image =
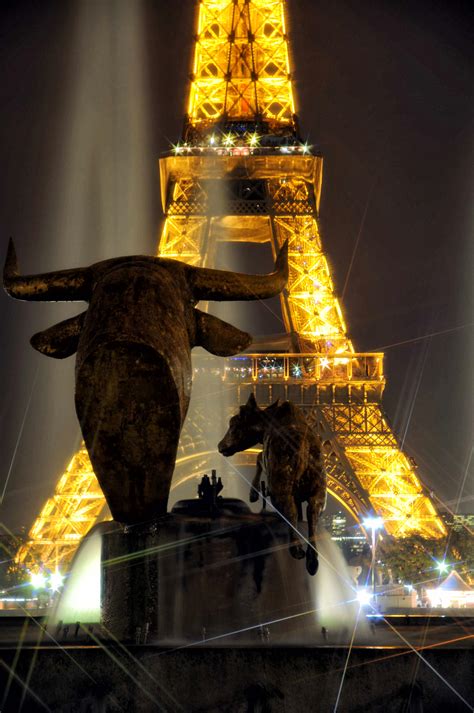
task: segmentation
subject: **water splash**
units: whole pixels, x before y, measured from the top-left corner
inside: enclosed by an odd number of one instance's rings
[[[356,624],[362,628],[366,627],[365,617],[359,617],[360,605],[357,599],[354,582],[351,577],[351,572],[340,549],[327,532],[323,531],[318,537],[319,567],[318,573],[313,579],[313,589],[317,621],[330,632],[336,632],[341,638],[349,638]]]
[[[101,529],[95,529],[92,534],[83,540],[76,554],[63,592],[58,601],[54,611],[49,618],[49,626],[56,627],[61,622],[66,625],[78,622],[85,623],[99,623],[101,618],[101,563],[102,533]]]

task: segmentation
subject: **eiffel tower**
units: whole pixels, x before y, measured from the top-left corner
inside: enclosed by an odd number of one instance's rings
[[[197,265],[213,266],[219,244],[230,242],[265,244],[274,254],[285,240],[289,241],[290,278],[280,302],[287,335],[284,349],[257,351],[211,364],[203,360],[198,370],[212,372],[213,390],[221,393],[225,387],[228,400],[220,412],[223,434],[227,417],[253,391],[262,407],[281,397],[302,406],[327,443],[325,458],[329,491],[359,522],[364,515],[375,512],[383,518],[387,533],[398,538],[418,534],[428,538],[441,538],[447,531],[416,471],[415,462],[401,451],[380,404],[385,384],[382,353],[358,353],[349,339],[318,229],[318,214],[322,180],[323,159],[300,139],[294,104],[284,0],[201,0],[198,9],[188,105],[182,138],[160,162],[161,196],[165,219],[157,254]],[[29,532],[29,542],[18,551],[17,559],[31,567],[67,564],[81,539],[95,523],[108,515],[105,502],[84,447],[74,457]],[[177,484],[203,473],[215,455],[215,444],[206,438],[206,415],[200,406],[192,407],[181,440],[175,478]],[[237,465],[248,465],[255,461],[255,452],[245,452]]]

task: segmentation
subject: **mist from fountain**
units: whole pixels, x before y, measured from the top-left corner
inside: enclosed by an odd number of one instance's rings
[[[101,561],[102,535],[101,531],[95,530],[81,542],[74,558],[73,565],[66,581],[66,585],[48,621],[50,629],[54,630],[62,621],[65,625],[79,622],[83,624],[99,623],[101,618]]]
[[[342,641],[347,642],[356,627],[359,635],[367,632],[367,623],[364,615],[361,615],[361,609],[356,592],[356,583],[352,580],[350,570],[340,548],[331,538],[327,531],[321,529],[318,534],[317,546],[319,555],[319,569],[313,580],[313,593],[317,620],[320,626],[325,628]]]
[[[55,205],[51,239],[57,255],[67,252],[62,266],[77,265],[125,254],[149,252],[152,244],[154,187],[150,180],[150,166],[155,172],[147,84],[143,3],[118,0],[111,2],[98,2],[83,0],[78,5],[75,36],[72,42],[70,63],[73,68],[69,89],[70,99],[64,116],[65,128],[62,153],[57,160],[58,189],[55,194]]]

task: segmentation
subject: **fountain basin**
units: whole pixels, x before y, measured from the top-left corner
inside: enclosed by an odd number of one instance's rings
[[[80,621],[83,626],[95,622],[100,624],[102,637],[133,643],[151,643],[172,646],[206,641],[226,645],[258,645],[271,637],[271,643],[309,644],[314,640],[317,624],[314,614],[313,583],[306,570],[304,560],[294,560],[288,550],[288,526],[274,513],[253,514],[241,500],[221,498],[217,510],[197,500],[180,501],[171,513],[153,525],[124,527],[114,522],[105,522],[95,526],[75,556],[67,584],[49,625],[61,638],[61,627],[70,627]],[[89,602],[87,611],[82,614],[72,603],[83,601],[86,592],[81,586],[81,577],[87,584],[87,592],[96,591],[96,608]],[[92,559],[88,565],[83,561],[87,546]]]

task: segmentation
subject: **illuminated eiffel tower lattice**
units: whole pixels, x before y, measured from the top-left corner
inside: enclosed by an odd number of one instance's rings
[[[281,396],[302,405],[328,444],[325,455],[329,490],[359,521],[363,515],[375,512],[383,518],[388,533],[399,538],[413,534],[436,538],[447,532],[416,472],[414,462],[401,451],[380,405],[385,383],[382,353],[357,353],[347,335],[345,323],[321,241],[317,220],[322,177],[322,159],[300,140],[295,112],[283,0],[200,0],[198,12],[189,98],[182,140],[160,161],[161,195],[166,218],[159,244],[159,254],[194,264],[212,266],[219,242],[266,242],[274,255],[285,240],[289,241],[290,282],[281,299],[283,318],[288,335],[286,352],[249,354],[223,361],[220,373],[214,375],[232,395],[232,411],[253,391],[262,406]],[[67,562],[82,537],[106,511],[105,502],[84,450],[77,453],[30,530],[30,542],[17,553],[21,562],[51,566],[54,561]],[[183,434],[177,466],[178,481],[202,473],[216,444],[206,442],[204,415],[195,409],[188,419]],[[241,464],[249,463],[255,454],[242,454]]]

